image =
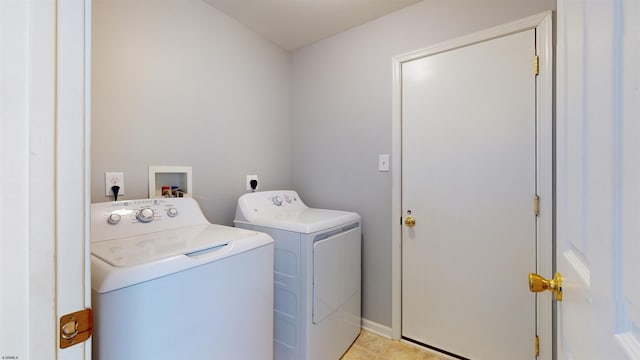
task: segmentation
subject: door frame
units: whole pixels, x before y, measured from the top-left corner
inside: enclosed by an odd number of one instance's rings
[[[0,90],[9,96],[0,100],[2,127],[10,131],[0,136],[7,144],[0,152],[5,151],[0,168],[13,176],[6,177],[0,183],[11,189],[10,201],[0,203],[0,212],[7,215],[2,222],[8,235],[0,240],[0,244],[12,250],[0,257],[11,270],[0,282],[0,292],[9,292],[12,305],[0,315],[13,325],[8,339],[0,339],[0,356],[40,359],[75,360],[91,358],[91,340],[65,349],[60,349],[59,324],[62,315],[91,307],[91,286],[89,257],[90,133],[90,76],[91,0],[47,0],[45,1],[1,2],[0,32],[8,35],[0,38],[0,48],[6,56],[0,74]]]
[[[392,97],[392,255],[392,323],[391,334],[393,338],[400,339],[402,335],[402,276],[401,272],[402,266],[402,175],[402,93],[402,64],[420,58],[518,32],[532,29],[536,29],[536,45],[540,69],[536,82],[536,134],[537,138],[536,161],[537,193],[540,197],[540,214],[537,221],[537,244],[536,269],[530,270],[548,278],[552,278],[553,266],[553,221],[554,217],[553,166],[553,45],[552,12],[548,11],[448,41],[423,49],[396,56],[392,59],[393,80]],[[553,339],[554,318],[551,301],[542,301],[548,297],[539,297],[532,295],[537,297],[536,306],[537,333],[540,340],[539,359],[552,360],[554,337]],[[527,285],[527,274],[522,274],[523,287]],[[532,58],[532,72],[534,67]],[[532,352],[534,340],[532,338]]]
[[[90,219],[91,157],[91,31],[92,0],[49,0],[55,3],[56,28],[55,49],[55,73],[56,79],[54,140],[55,144],[55,161],[53,165],[55,186],[54,210],[55,220],[55,281],[56,333],[60,325],[61,316],[91,307]],[[56,360],[69,360],[92,359],[92,338],[62,350],[60,337],[56,335]]]

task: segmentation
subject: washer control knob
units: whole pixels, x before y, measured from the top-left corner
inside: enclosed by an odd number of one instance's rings
[[[116,213],[111,213],[106,221],[110,224],[114,225],[119,223],[121,219],[121,215],[120,215]]]
[[[272,198],[273,203],[277,206],[281,206],[282,204],[283,198],[278,195]]]
[[[170,217],[176,217],[178,214],[178,210],[175,208],[171,208],[167,209],[167,215]]]
[[[288,195],[284,195],[284,198],[287,203],[291,203],[292,201],[292,197]]]
[[[136,215],[136,219],[140,222],[144,223],[148,223],[152,221],[154,217],[154,211],[150,208],[145,208],[140,210],[139,210]]]

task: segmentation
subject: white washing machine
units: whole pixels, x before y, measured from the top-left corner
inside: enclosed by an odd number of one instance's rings
[[[236,359],[240,360],[271,359],[273,351],[273,275],[274,241],[268,235],[258,232],[211,224],[206,219],[196,201],[190,198],[150,199],[97,203],[91,205],[91,244],[92,300],[94,312],[93,360],[218,359]]]
[[[266,191],[245,194],[239,198],[234,222],[237,227],[264,232],[272,236],[275,241],[274,296],[274,358],[278,360],[338,360],[358,336],[361,326],[361,236],[360,217],[358,213],[309,208],[304,204],[295,191]]]

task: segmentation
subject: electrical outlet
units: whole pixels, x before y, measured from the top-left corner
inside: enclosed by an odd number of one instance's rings
[[[246,189],[247,191],[251,191],[253,190],[251,186],[251,180],[259,181],[258,180],[258,175],[247,175],[246,178]],[[259,182],[257,187],[256,185],[256,191],[259,185]]]
[[[124,195],[125,193],[123,172],[105,172],[105,195],[108,197],[113,195],[112,189],[111,191],[112,186],[119,186],[120,188],[118,194],[118,196]]]

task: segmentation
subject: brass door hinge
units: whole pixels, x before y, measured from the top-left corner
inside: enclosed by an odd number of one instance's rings
[[[538,195],[537,194],[534,198],[534,210],[535,216],[539,216],[540,214],[540,196]]]
[[[59,338],[60,348],[63,349],[83,342],[90,338],[92,334],[93,324],[93,313],[91,308],[64,315],[60,318],[59,327]]]
[[[539,355],[539,338],[536,334],[535,339],[535,356],[538,357]]]
[[[535,75],[539,75],[539,56],[537,55],[535,55],[534,60],[534,73]]]

